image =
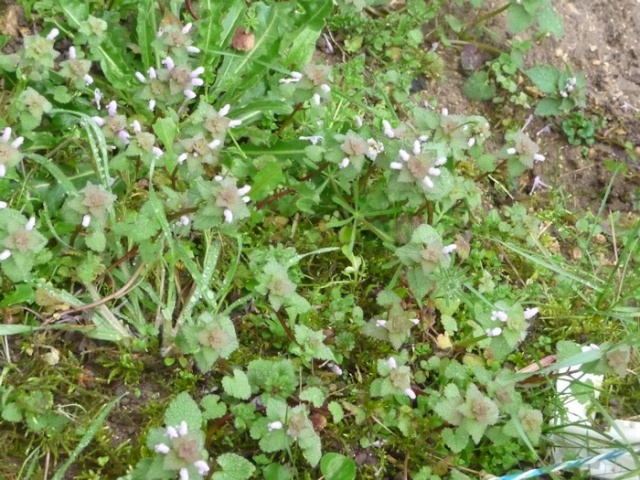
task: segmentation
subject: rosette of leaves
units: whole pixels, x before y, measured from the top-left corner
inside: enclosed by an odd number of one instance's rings
[[[507,163],[506,163],[509,174],[513,177],[520,175],[529,169],[533,168],[537,160],[536,157],[540,158],[540,148],[537,143],[530,139],[528,135],[519,129],[518,131],[505,133],[505,139],[508,145],[506,157]]]
[[[311,308],[309,302],[296,292],[297,286],[289,276],[287,267],[278,261],[272,258],[267,261],[261,272],[256,275],[258,283],[255,287],[255,291],[262,295],[268,296],[268,300],[272,308],[277,311],[283,306],[288,310],[290,314],[298,315],[307,311]]]
[[[216,315],[206,312],[199,316],[195,322],[185,325],[180,330],[176,342],[180,349],[185,353],[193,355],[199,369],[203,372],[207,372],[219,358],[227,359],[239,346],[234,325],[230,318],[224,315]]]
[[[250,212],[237,185],[237,180],[229,175],[219,180],[207,181],[201,178],[197,179],[194,183],[194,186],[189,195],[195,200],[198,198],[204,202],[194,216],[194,228],[200,230],[218,227],[225,223],[224,210],[229,210],[232,215],[232,222],[226,222],[232,224],[237,224],[237,221],[250,217]]]
[[[396,356],[391,357],[388,359],[381,359],[377,361],[377,370],[379,377],[373,380],[370,387],[370,393],[372,397],[385,397],[399,395],[406,396],[411,389],[411,382],[412,376],[410,367],[406,365],[408,358],[407,351],[402,351]]]
[[[60,68],[58,73],[64,78],[68,80],[75,89],[79,90],[83,90],[87,85],[85,78],[89,73],[91,69],[91,61],[81,58],[83,52],[79,49],[77,49],[76,58],[69,58],[61,62],[60,63]]]
[[[298,386],[298,382],[297,371],[292,361],[287,359],[274,360],[258,359],[249,363],[247,370],[247,374],[250,383],[254,389],[263,390],[263,402],[270,397],[285,399],[294,393]]]
[[[266,453],[287,450],[296,442],[302,450],[304,457],[313,468],[319,463],[321,456],[321,441],[309,417],[308,408],[305,404],[290,408],[285,400],[272,398],[266,401],[266,416],[255,421],[250,430],[251,438],[259,440],[260,449]]]
[[[49,39],[44,36],[36,35],[24,37],[24,49],[20,51],[19,69],[27,75],[29,79],[37,82],[48,79],[50,71],[54,68],[54,60],[61,54],[54,49],[54,41]]]
[[[389,342],[397,350],[401,349],[402,344],[410,338],[411,330],[418,322],[413,312],[407,312],[402,308],[400,297],[395,293],[391,291],[381,291],[377,297],[377,304],[383,307],[387,307],[387,311],[386,320],[379,317],[369,320],[362,330],[363,333],[377,339]]]
[[[407,160],[399,160],[403,165],[396,175],[393,170],[389,170],[391,173],[387,188],[387,197],[394,202],[402,202],[408,207],[417,207],[423,205],[425,199],[432,201],[439,201],[445,199],[451,192],[454,187],[455,179],[445,164],[441,163],[446,159],[448,149],[444,143],[429,143],[420,144],[419,149],[415,145]],[[432,185],[425,185],[425,176],[430,178]],[[432,173],[437,171],[437,176]]]
[[[486,336],[486,331],[498,328],[502,329],[500,334],[486,339],[478,343],[479,346],[485,349],[485,354],[490,358],[501,359],[514,351],[517,346],[526,336],[529,323],[525,318],[524,310],[518,302],[511,305],[504,301],[499,301],[494,303],[494,310],[488,312],[484,305],[476,304],[475,309],[475,322],[469,322],[476,327],[475,334],[479,336]],[[507,320],[503,322],[492,318],[492,312],[497,310],[506,313]]]
[[[426,294],[434,285],[432,274],[436,269],[443,268],[447,268],[451,264],[450,253],[446,253],[445,246],[439,233],[430,225],[423,224],[415,229],[408,244],[397,249],[395,253],[401,262],[408,267],[407,274],[407,279],[410,287],[416,298],[422,299]]]
[[[45,260],[37,255],[45,248],[47,241],[35,228],[27,228],[28,220],[16,210],[7,208],[0,210],[0,252],[7,250],[11,252],[10,256],[2,261],[0,265],[4,273],[14,282],[24,281],[28,280],[34,264]]]
[[[90,223],[85,229],[87,234],[84,238],[86,245],[91,249],[97,252],[101,252],[105,250],[106,246],[106,237],[104,232],[109,211],[111,210],[117,197],[102,187],[91,183],[87,182],[86,186],[76,195],[68,198],[62,208],[62,213],[64,218],[71,223],[78,225],[82,223],[86,215],[90,215]]]
[[[470,436],[473,440],[477,445],[484,435],[487,428],[497,422],[499,417],[499,410],[496,404],[487,396],[482,393],[474,383],[470,384],[463,396],[456,384],[450,383],[444,389],[443,395],[434,407],[434,411],[444,420],[457,428],[454,430],[450,428],[445,428],[442,433],[442,437],[453,452],[458,453],[466,447]]]
[[[586,79],[584,74],[574,74],[569,70],[561,71],[552,66],[536,66],[529,69],[525,72],[528,77],[541,92],[548,96],[540,101],[536,107],[534,114],[541,116],[556,116],[568,113],[576,107],[584,107],[586,104]],[[572,88],[568,92],[567,87],[570,81],[574,81]]]
[[[48,113],[52,108],[51,103],[43,96],[31,87],[27,87],[20,95],[18,101],[18,107],[20,110],[19,116],[22,128],[24,131],[32,130],[40,125],[44,113]]]

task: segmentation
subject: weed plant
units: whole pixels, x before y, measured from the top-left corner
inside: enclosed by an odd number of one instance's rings
[[[482,14],[480,1],[462,2],[479,10],[475,20],[456,19],[439,3],[409,1],[402,11],[379,10],[379,2],[318,0],[246,2],[118,2],[41,1],[21,3],[33,30],[12,53],[0,54],[0,282],[4,355],[0,395],[6,474],[18,478],[229,479],[360,478],[475,479],[549,461],[550,419],[562,416],[563,404],[552,378],[559,368],[581,365],[584,371],[610,374],[612,392],[632,376],[638,335],[638,223],[617,227],[613,258],[602,241],[603,212],[578,220],[560,207],[532,214],[527,201],[492,207],[494,184],[507,192],[546,155],[522,124],[496,137],[486,117],[415,100],[410,72],[418,65],[429,79],[441,76],[443,61],[434,50],[425,54],[422,23],[432,21],[441,42],[470,42],[483,21],[506,10],[515,34],[535,25],[542,33],[559,31],[548,0],[513,0],[500,10]],[[583,104],[584,76],[537,66],[526,74],[547,98],[537,105],[537,115],[559,115]],[[495,85],[510,92],[509,78],[522,67],[510,57],[500,57],[475,79],[479,99],[496,96]],[[333,42],[323,29],[328,22],[337,30],[358,27],[345,42],[345,62],[316,53],[316,41]],[[593,386],[575,381],[580,398],[593,398]],[[562,255],[562,249],[580,249],[581,258]],[[557,354],[557,365],[541,365],[549,354]],[[537,376],[517,370],[539,364]],[[601,345],[582,352],[584,339]],[[370,37],[386,21],[384,36]]]

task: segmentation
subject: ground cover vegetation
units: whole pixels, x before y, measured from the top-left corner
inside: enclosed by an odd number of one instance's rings
[[[530,115],[548,118],[574,144],[590,145],[603,123],[585,109],[587,88],[583,73],[544,65],[526,66],[525,55],[549,35],[561,36],[563,27],[549,0],[511,0],[494,9],[481,0],[451,2],[342,0],[271,1],[25,0],[18,3],[27,31],[0,36],[0,293],[2,341],[0,475],[10,478],[237,479],[352,478],[475,479],[550,463],[554,432],[561,428],[566,394],[592,401],[601,415],[593,430],[611,421],[610,404],[616,403],[615,415],[628,416],[637,404],[638,273],[640,222],[604,208],[610,185],[603,191],[600,211],[570,212],[561,184],[552,190],[532,170],[549,156],[528,129]],[[479,110],[458,112],[429,95],[428,84],[446,81],[447,52],[457,52],[468,75],[465,91]],[[583,372],[607,374],[604,386],[577,379],[568,393],[555,391],[558,370],[580,365]],[[486,22],[505,15],[512,40],[506,44],[495,43]],[[533,180],[532,194],[513,198],[524,177]],[[624,176],[623,165],[610,161],[610,168]]]

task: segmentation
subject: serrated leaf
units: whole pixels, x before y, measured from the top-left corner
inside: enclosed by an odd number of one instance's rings
[[[545,98],[540,101],[537,106],[534,113],[539,116],[555,116],[561,114],[561,108],[562,100],[555,98]]]
[[[513,2],[509,7],[507,14],[509,25],[512,32],[516,34],[520,33],[529,28],[535,22],[535,16],[528,13],[522,5]]]
[[[478,100],[482,101],[491,100],[496,95],[496,88],[494,84],[489,83],[489,77],[486,71],[479,71],[476,72],[468,78],[463,87],[463,93],[468,97],[474,100]]]
[[[333,401],[328,404],[328,409],[332,415],[333,421],[335,423],[339,423],[344,417],[344,411],[342,407],[338,402],[334,401]]]
[[[458,453],[462,451],[466,446],[468,442],[469,438],[468,433],[462,428],[458,428],[454,430],[449,428],[445,428],[442,432],[442,438],[445,442],[447,446],[451,449],[453,453]]]
[[[356,464],[354,460],[337,453],[332,452],[324,455],[321,460],[320,465],[320,469],[326,480],[352,480],[356,478]]]
[[[2,410],[2,417],[5,421],[16,423],[21,421],[23,417],[21,411],[15,402],[11,402],[6,404]]]
[[[85,237],[85,242],[88,247],[96,252],[103,252],[106,247],[106,238],[105,234],[101,231],[94,231]]]
[[[177,427],[183,421],[187,422],[189,430],[200,430],[202,427],[202,414],[197,404],[189,394],[185,392],[182,392],[170,403],[165,413],[165,425]]]
[[[276,162],[272,162],[265,165],[254,177],[252,181],[252,188],[250,192],[250,197],[254,200],[261,199],[265,197],[279,186],[285,182],[285,178],[282,172],[282,167],[280,163]]]
[[[561,38],[564,34],[564,25],[562,19],[552,6],[550,6],[538,12],[537,16],[539,29],[541,33],[550,33],[557,39]]]
[[[210,420],[220,418],[224,416],[227,410],[226,404],[219,402],[220,397],[217,395],[206,395],[200,402],[203,412],[203,416],[204,420]]]
[[[249,461],[239,455],[232,453],[226,453],[217,457],[216,462],[222,467],[223,471],[214,473],[211,478],[214,480],[245,480],[251,477],[255,470],[255,466]]]
[[[316,387],[309,387],[300,392],[300,399],[304,401],[310,402],[314,407],[319,408],[322,406],[325,400],[325,394],[320,388]]]
[[[225,376],[221,382],[225,392],[235,398],[246,400],[251,396],[251,389],[247,375],[242,370],[236,369],[232,377],[230,376]]]
[[[560,73],[555,67],[549,66],[536,66],[525,71],[525,73],[538,89],[542,92],[549,95],[557,93],[557,86]]]

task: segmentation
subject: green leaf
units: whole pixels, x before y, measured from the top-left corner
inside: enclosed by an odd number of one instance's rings
[[[522,5],[512,2],[507,11],[507,17],[511,31],[516,34],[520,33],[532,26],[535,20],[535,16],[528,13]]]
[[[300,392],[300,400],[306,401],[311,403],[314,407],[319,408],[322,406],[325,400],[325,394],[320,388],[316,387],[309,387]]]
[[[15,402],[11,402],[6,404],[2,410],[2,417],[5,421],[16,423],[22,421],[22,412]]]
[[[265,197],[277,188],[277,187],[285,182],[285,178],[282,172],[282,165],[278,162],[272,162],[267,164],[254,176],[250,193],[251,199],[256,200],[261,199]]]
[[[272,463],[262,469],[263,479],[266,480],[291,480],[291,473],[285,466],[273,463]]]
[[[158,14],[157,16],[158,3],[153,0],[142,0],[138,2],[138,11],[136,27],[137,38],[138,40],[137,45],[139,46],[142,60],[145,70],[157,64],[156,57],[152,43],[156,37],[156,33],[158,29]]]
[[[235,398],[246,400],[251,396],[251,389],[247,375],[241,369],[236,369],[234,372],[233,377],[225,376],[222,380],[222,385],[225,392]]]
[[[106,237],[102,231],[94,231],[85,237],[85,242],[88,247],[93,250],[97,252],[103,252],[106,247]]]
[[[468,97],[474,100],[478,100],[482,101],[491,100],[496,95],[496,86],[490,83],[488,73],[483,71],[476,72],[468,78],[463,87],[463,93]]]
[[[453,430],[449,428],[445,428],[442,432],[442,438],[445,442],[447,446],[451,449],[453,453],[458,453],[462,451],[467,445],[469,440],[469,436],[465,429],[461,428],[457,428]]]
[[[9,293],[5,293],[0,303],[0,307],[6,307],[19,304],[31,303],[35,297],[35,293],[32,286],[28,284],[17,284],[13,292]]]
[[[154,124],[153,127],[154,132],[166,148],[167,152],[172,153],[174,141],[177,134],[177,126],[173,119],[167,117],[158,119]]]
[[[288,35],[284,35],[281,45],[290,46],[288,52],[281,51],[282,65],[303,65],[310,62],[313,54],[316,48],[316,44],[326,20],[332,9],[334,3],[330,0],[308,0],[298,2],[298,7],[303,9],[306,13],[296,18],[296,24],[302,26]]]
[[[223,471],[214,473],[211,478],[214,480],[245,480],[251,477],[255,471],[255,467],[251,462],[236,454],[232,453],[226,453],[217,457],[216,462],[222,467]]]
[[[538,89],[542,92],[546,94],[552,95],[557,93],[557,86],[560,73],[555,67],[549,66],[536,66],[525,71],[525,73]]]
[[[203,410],[203,418],[205,421],[220,418],[224,416],[227,410],[226,404],[219,402],[220,397],[217,395],[205,395],[201,401],[201,406]]]
[[[545,98],[540,101],[537,106],[534,113],[539,116],[558,116],[561,112],[560,108],[562,101],[556,98]]]
[[[537,13],[539,31],[542,33],[550,33],[557,39],[561,38],[564,34],[564,25],[560,16],[554,9],[552,6],[550,6]]]
[[[342,407],[338,402],[334,401],[333,401],[328,404],[328,409],[332,415],[333,421],[335,423],[339,423],[344,417],[344,411]]]
[[[356,478],[356,465],[353,459],[344,456],[337,453],[332,452],[324,455],[321,460],[320,465],[320,469],[326,480],[352,480]]]
[[[167,426],[178,427],[183,420],[187,423],[189,430],[200,430],[202,427],[203,416],[197,404],[187,392],[182,392],[170,403],[165,413],[164,419]]]

